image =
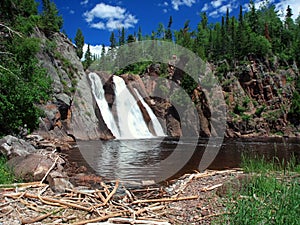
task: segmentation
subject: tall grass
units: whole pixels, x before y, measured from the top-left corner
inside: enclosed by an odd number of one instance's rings
[[[248,179],[239,193],[231,193],[228,197],[229,199],[227,207],[229,215],[223,218],[221,223],[232,224],[274,224],[279,225],[284,224],[295,225],[300,223],[300,166],[296,164],[295,156],[288,162],[280,162],[275,158],[272,162],[268,162],[263,158],[255,158],[243,157],[243,167],[244,171],[250,173],[250,179]]]

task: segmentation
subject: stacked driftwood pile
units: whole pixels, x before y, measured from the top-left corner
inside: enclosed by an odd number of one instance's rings
[[[240,173],[240,171],[228,170],[226,171],[207,171],[203,173],[197,173],[183,177],[167,187],[150,187],[138,189],[128,189],[119,182],[104,183],[104,182],[99,183],[99,188],[92,190],[81,187],[67,189],[62,193],[53,192],[43,181],[30,183],[16,184],[8,186],[0,186],[0,224],[72,224],[155,224],[160,225],[171,224],[175,221],[168,220],[167,214],[171,214],[170,205],[176,202],[188,204],[191,202],[197,202],[202,199],[201,193],[211,192],[224,184],[216,182],[221,180],[215,179],[215,183],[209,182],[207,186],[202,186],[193,192],[186,190],[189,185],[196,181],[201,181],[205,184],[205,179],[215,177],[222,177]],[[219,216],[214,214],[205,217]]]

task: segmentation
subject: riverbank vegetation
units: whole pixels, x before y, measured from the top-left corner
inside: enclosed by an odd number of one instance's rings
[[[9,184],[13,183],[17,181],[17,179],[14,174],[12,169],[10,168],[9,167],[6,162],[7,162],[7,159],[5,157],[1,156],[0,157],[0,184]]]
[[[242,165],[244,172],[249,174],[248,178],[243,180],[241,190],[237,192],[235,191],[229,192],[227,202],[228,215],[224,216],[222,223],[226,221],[232,224],[298,224],[300,219],[300,188],[299,184],[300,180],[300,166],[296,164],[296,160],[293,156],[289,162],[280,162],[275,159],[271,162],[267,162],[264,158],[250,158],[246,157],[243,161]]]
[[[41,29],[49,38],[53,32],[58,32],[62,26],[62,17],[58,16],[58,12],[55,5],[48,0],[43,0],[43,11],[39,14],[37,8],[37,4],[35,0],[26,0],[22,1],[12,0],[5,0],[0,3],[0,60],[0,136],[7,134],[13,134],[17,135],[25,126],[28,132],[38,127],[38,118],[42,115],[42,111],[37,107],[38,104],[43,103],[50,98],[51,91],[51,80],[47,75],[46,70],[40,66],[36,56],[40,49],[40,40],[33,37],[36,28]]]

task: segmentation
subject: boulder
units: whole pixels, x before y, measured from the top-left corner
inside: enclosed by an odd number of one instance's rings
[[[10,135],[8,135],[1,139],[0,140],[0,152],[4,155],[9,159],[20,156],[25,156],[31,153],[37,152],[36,151],[36,149],[30,144],[23,140]]]
[[[70,189],[74,187],[73,186],[70,182],[68,176],[65,175],[61,172],[55,171],[51,171],[53,172],[50,172],[47,178],[47,180],[52,190],[56,192],[65,192],[66,189]]]
[[[55,160],[53,156],[43,154],[35,153],[34,154],[30,154],[25,156],[19,156],[9,160],[8,163],[9,166],[12,167],[15,175],[25,181],[31,182],[34,181],[41,181],[47,173],[50,170],[54,163],[56,164],[55,167],[57,169],[62,170],[65,163],[65,161],[59,157]]]
[[[30,155],[16,157],[8,161],[8,165],[13,168],[15,175],[25,181],[40,181],[45,175],[50,168],[52,166],[53,162],[48,156],[39,154],[28,154]]]

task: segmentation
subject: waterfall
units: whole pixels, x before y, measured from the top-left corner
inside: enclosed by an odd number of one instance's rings
[[[110,110],[107,102],[105,98],[103,86],[100,77],[95,73],[90,73],[89,76],[91,83],[93,94],[96,100],[98,106],[101,112],[103,119],[107,126],[115,137],[118,138],[120,138],[120,133],[116,124],[113,116]]]
[[[135,99],[130,92],[127,87],[124,80],[120,77],[116,76],[113,76],[113,80],[115,85],[115,95],[116,107],[118,115],[120,131],[120,137],[123,139],[149,138],[154,137],[149,130],[147,125],[144,120],[142,113]]]
[[[151,119],[154,130],[157,136],[165,136],[165,134],[162,128],[160,123],[150,107],[149,106],[144,100],[140,94],[139,94],[138,90],[134,88],[135,91],[138,97],[142,104],[145,108],[149,115]]]

